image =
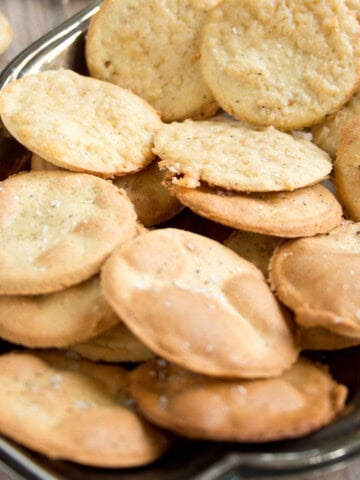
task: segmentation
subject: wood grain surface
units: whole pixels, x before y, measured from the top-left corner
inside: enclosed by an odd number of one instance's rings
[[[13,27],[14,35],[11,45],[7,51],[2,55],[0,55],[0,70],[2,70],[9,61],[32,42],[90,3],[90,0],[0,0],[0,10],[7,15],[10,20]],[[311,471],[301,474],[294,474],[290,476],[276,475],[266,477],[267,480],[291,480],[360,480],[360,456],[358,459],[336,464],[324,470]],[[13,477],[0,472],[0,480],[9,480]]]

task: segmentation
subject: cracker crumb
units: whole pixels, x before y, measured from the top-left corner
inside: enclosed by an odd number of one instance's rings
[[[165,396],[160,396],[159,399],[159,403],[160,407],[164,409],[167,408],[169,402],[167,397]]]

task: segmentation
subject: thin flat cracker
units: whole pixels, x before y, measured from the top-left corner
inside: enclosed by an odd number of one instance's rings
[[[306,327],[323,327],[337,334],[359,339],[360,335],[360,223],[344,223],[327,234],[313,237],[289,241],[280,246],[275,252],[270,262],[270,278],[272,286],[283,303],[295,311],[297,323]]]
[[[120,367],[99,365],[84,361],[78,361],[58,353],[38,355],[27,353],[11,353],[0,357],[0,432],[31,449],[46,455],[53,459],[65,459],[92,466],[103,467],[131,467],[143,465],[154,461],[168,449],[170,441],[168,436],[145,421],[131,408],[131,401],[125,389],[128,373]]]
[[[110,304],[134,334],[158,355],[194,371],[219,377],[244,377],[249,378],[275,376],[291,365],[298,356],[292,333],[280,306],[272,295],[263,275],[256,267],[222,245],[205,237],[176,229],[161,229],[143,234],[114,252],[103,267],[101,280],[104,293]]]
[[[192,438],[222,441],[253,442],[263,442],[303,436],[330,423],[344,407],[347,391],[346,387],[335,382],[323,366],[319,366],[305,359],[301,359],[278,378],[257,380],[233,380],[213,379],[192,373],[174,365],[161,363],[154,361],[141,365],[131,375],[130,389],[140,409],[146,417],[156,424],[169,429],[181,435]]]
[[[98,272],[105,259],[118,244],[132,237],[136,232],[136,215],[132,205],[124,193],[109,182],[91,175],[59,171],[21,173],[0,183],[0,283],[0,295],[36,295],[54,292],[84,281]]]
[[[339,225],[342,219],[342,210],[341,206],[332,193],[322,185],[319,184],[289,192],[277,192],[257,194],[247,194],[213,188],[203,185],[197,188],[188,188],[171,184],[170,189],[182,203],[198,214],[216,222],[241,230],[282,237],[299,237],[310,236],[320,233],[325,233]]]
[[[131,92],[106,82],[80,75],[70,70],[42,71],[12,82],[0,92],[0,113],[5,126],[16,139],[30,150],[51,163],[70,170],[95,174],[106,178],[138,171],[148,165],[153,159],[152,149],[154,132],[160,128],[161,122],[155,110],[143,100]]]
[[[0,296],[0,337],[8,341],[30,347],[66,347],[75,342],[84,341],[98,335],[121,321],[105,300],[101,292],[98,276],[78,285],[52,294],[36,296]]]
[[[147,0],[106,0],[91,21],[86,42],[86,54],[87,64],[91,75],[132,90],[145,99],[159,111],[165,121],[181,120],[190,117],[205,117],[213,115],[218,107],[209,89],[202,79],[199,63],[199,43],[200,31],[208,12],[219,0]]]
[[[360,221],[360,157],[359,153],[360,145],[360,118],[355,118],[344,130],[337,157],[334,166],[334,182],[338,197],[351,219],[356,221]]]
[[[359,25],[354,13],[350,11],[342,0],[301,1],[263,0],[253,2],[246,0],[226,0],[211,12],[202,32],[201,53],[201,66],[204,78],[222,108],[239,119],[257,125],[271,125],[284,130],[300,129],[318,123],[341,108],[358,88],[360,79],[360,56]]]
[[[162,159],[159,166],[168,170],[173,177],[173,183],[190,188],[199,187],[200,181],[226,189],[245,192],[258,192],[292,190],[316,183],[323,179],[332,171],[331,157],[307,140],[281,132],[272,127],[264,129],[254,129],[235,122],[208,121],[198,122],[188,120],[182,123],[173,123],[162,127],[156,135],[154,152]]]

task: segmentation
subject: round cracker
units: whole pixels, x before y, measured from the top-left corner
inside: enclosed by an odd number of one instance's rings
[[[326,116],[335,113],[352,95],[359,85],[360,77],[360,28],[355,15],[350,12],[342,0],[317,1],[309,0],[289,0],[286,4],[280,0],[263,0],[252,2],[245,0],[226,0],[211,12],[203,29],[201,51],[201,66],[204,77],[216,99],[223,109],[241,120],[258,125],[272,125],[281,129],[300,129],[322,121]]]
[[[360,224],[347,222],[341,225],[325,235],[290,241],[280,246],[276,251],[270,262],[270,278],[272,285],[280,299],[295,312],[297,322],[306,327],[313,327],[317,326],[326,328],[337,334],[356,338],[360,338]]]
[[[247,192],[258,192],[292,190],[316,183],[325,178],[330,172],[332,168],[330,157],[324,152],[307,140],[281,132],[271,127],[263,129],[253,129],[235,122],[206,121],[198,122],[188,120],[182,123],[175,123],[163,126],[155,136],[155,152],[162,160],[159,164],[160,168],[167,168],[174,178],[173,182],[189,188],[199,186],[200,181],[226,189]]]
[[[136,337],[132,333],[123,323],[119,323],[114,327],[99,335],[85,342],[79,343],[71,346],[71,350],[79,354],[83,357],[94,361],[117,362],[143,362],[153,358],[154,354]]]
[[[51,163],[71,170],[91,173],[104,177],[110,177],[138,171],[148,165],[153,159],[152,149],[154,132],[160,128],[161,122],[155,110],[143,100],[131,92],[106,82],[83,76],[69,70],[59,70],[41,72],[12,82],[0,92],[0,111],[3,122],[13,136],[30,150]]]
[[[337,154],[340,142],[344,132],[344,128],[356,117],[360,115],[360,92],[357,92],[335,115],[312,128],[312,133],[314,141],[317,145],[328,153],[334,160]]]
[[[268,267],[270,259],[275,249],[281,241],[279,238],[267,235],[262,235],[254,233],[241,231],[234,231],[224,242],[225,246],[231,249],[261,270],[266,278],[268,275]]]
[[[1,12],[0,13],[0,54],[2,53],[7,49],[11,42],[13,35],[13,33],[11,25],[9,21],[5,15]]]
[[[11,353],[0,357],[0,399],[1,403],[0,424],[0,431],[5,435],[33,450],[37,451],[53,459],[64,459],[99,467],[130,467],[143,465],[153,461],[163,454],[169,447],[169,437],[145,421],[130,407],[131,403],[125,389],[128,373],[120,367],[99,365],[67,358],[61,354],[53,354],[35,355],[27,353]]]
[[[346,337],[335,333],[320,327],[306,328],[299,326],[297,328],[297,334],[298,344],[302,350],[326,350],[330,351],[335,350],[339,350],[360,345],[360,339]]]
[[[133,204],[139,220],[145,227],[153,226],[168,220],[180,212],[183,208],[182,204],[173,196],[169,192],[162,184],[164,173],[159,170],[157,162],[153,162],[149,167],[135,174],[131,174],[120,177],[116,177],[113,181],[117,187],[124,189],[130,200]]]
[[[334,166],[334,182],[338,197],[340,201],[351,218],[356,221],[360,221],[360,159],[359,155],[360,143],[360,118],[355,118],[344,130],[337,157]]]
[[[0,337],[8,341],[30,347],[66,347],[77,341],[84,341],[98,335],[119,322],[118,316],[114,313],[105,300],[101,292],[98,278],[96,277],[73,287],[51,294],[39,296],[0,296]]]
[[[109,182],[91,175],[59,171],[23,173],[13,176],[0,183],[0,291],[1,295],[16,295],[20,294],[35,295],[58,291],[84,281],[98,272],[105,259],[118,244],[132,237],[136,232],[136,215],[132,205],[125,194]]]
[[[269,235],[284,237],[291,237],[310,236],[320,233],[325,233],[340,224],[342,217],[342,211],[341,206],[332,193],[320,184],[288,192],[279,192],[256,194],[244,194],[211,188],[203,185],[197,188],[187,188],[175,185],[169,187],[181,202],[199,215],[228,226],[238,229]]]
[[[345,0],[345,4],[347,5],[349,9],[353,10],[355,14],[357,17],[358,21],[360,21],[360,0]]]
[[[95,77],[112,82],[122,87],[130,89],[145,99],[159,111],[165,121],[181,120],[190,117],[207,117],[215,113],[218,107],[209,89],[202,79],[199,63],[199,35],[209,9],[218,4],[220,0],[152,0],[150,4],[147,0],[106,0],[98,13],[91,21],[86,44],[86,58],[90,74]]]
[[[263,377],[277,375],[292,364],[298,355],[292,334],[280,307],[272,294],[261,272],[253,265],[222,245],[205,237],[176,229],[162,229],[143,234],[114,252],[102,268],[102,284],[106,298],[130,330],[153,351],[162,357],[197,372],[220,377]]]
[[[302,436],[329,424],[344,407],[347,391],[346,387],[335,382],[324,368],[301,358],[297,363],[278,378],[246,381],[215,379],[195,374],[171,364],[164,365],[154,361],[141,365],[130,376],[130,389],[142,413],[154,423],[187,437],[201,439],[224,441],[257,442],[271,441]]]

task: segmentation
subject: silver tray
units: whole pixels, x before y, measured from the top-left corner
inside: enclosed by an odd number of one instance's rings
[[[156,463],[145,468],[127,470],[88,468],[69,462],[51,460],[21,447],[9,440],[0,438],[0,468],[10,473],[11,478],[44,479],[103,480],[205,480],[221,479],[230,480],[250,478],[263,479],[286,477],[290,478],[301,474],[301,478],[305,478],[307,472],[319,469],[331,470],[341,468],[343,463],[360,453],[360,372],[360,347],[338,352],[322,353],[311,353],[311,357],[329,364],[334,377],[349,386],[350,394],[346,413],[330,426],[318,432],[297,440],[255,445],[179,440],[168,455]],[[89,21],[98,9],[101,1],[96,0],[85,9],[31,45],[13,60],[0,75],[0,88],[13,80],[28,74],[44,70],[60,68],[70,68],[80,73],[87,74],[84,56],[84,41]],[[0,125],[0,179],[16,171],[27,167],[28,153]],[[5,342],[0,344],[1,351],[7,351],[13,347]]]

